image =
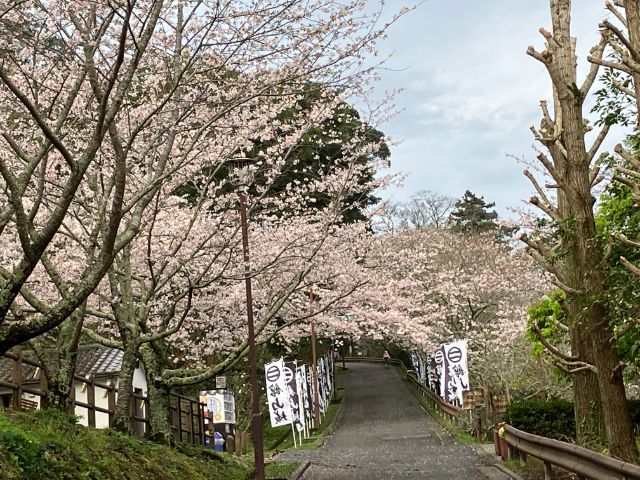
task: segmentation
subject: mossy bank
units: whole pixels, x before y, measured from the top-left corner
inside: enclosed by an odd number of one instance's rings
[[[184,480],[226,480],[245,479],[250,469],[245,460],[199,448],[181,446],[177,448],[156,444],[143,439],[122,434],[109,430],[97,430],[85,428],[76,424],[74,417],[52,410],[29,412],[14,412],[0,411],[0,472],[3,480],[55,480],[59,479],[114,480]]]

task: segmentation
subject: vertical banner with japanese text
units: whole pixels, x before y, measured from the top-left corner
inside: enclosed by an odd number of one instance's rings
[[[288,387],[286,379],[284,362],[280,359],[265,365],[266,391],[271,423],[272,427],[277,427],[291,424],[292,420],[291,409],[289,399]]]
[[[429,356],[427,363],[428,379],[428,385],[431,391],[436,392],[438,391],[437,380],[436,362],[434,356]]]
[[[303,414],[301,406],[301,396],[299,392],[297,377],[296,373],[297,369],[296,362],[290,361],[285,362],[285,376],[287,383],[287,388],[289,397],[289,401],[292,415],[292,420],[298,431],[305,429],[302,422]]]
[[[445,400],[457,406],[462,407],[463,403],[463,396],[462,392],[469,389],[469,382],[467,358],[467,340],[461,340],[450,344],[444,345],[445,369],[445,389],[446,395]]]
[[[435,374],[436,392],[441,398],[445,398],[446,372],[446,358],[444,352],[444,346],[441,346],[436,352],[434,357],[436,366],[435,370]]]
[[[300,404],[301,420],[303,423],[303,429],[304,427],[304,422],[309,418],[308,411],[308,397],[306,377],[304,370],[304,365],[296,367],[296,380],[298,387],[298,391],[300,399]]]

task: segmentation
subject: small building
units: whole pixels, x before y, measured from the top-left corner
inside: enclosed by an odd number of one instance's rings
[[[87,379],[86,383],[76,379],[74,385],[75,401],[82,403],[89,403],[88,389],[91,388],[91,379],[96,384],[118,386],[118,376],[122,367],[124,351],[99,345],[84,345],[79,347],[77,361],[76,376]],[[40,384],[41,373],[40,368],[26,363],[22,363],[22,386],[37,390]],[[147,380],[144,366],[139,362],[134,372],[133,383],[134,393],[147,396]],[[15,361],[6,357],[0,357],[0,381],[11,382]],[[108,390],[95,385],[94,390],[94,400],[95,406],[104,409],[108,409]],[[21,407],[25,409],[40,409],[40,397],[29,393],[22,392]],[[0,407],[9,407],[13,392],[11,388],[0,386]],[[109,424],[109,415],[103,412],[95,411],[95,428],[107,428]],[[75,405],[75,415],[79,417],[79,423],[88,427],[88,408]],[[145,406],[143,401],[135,400],[135,415],[139,417],[145,417]],[[34,352],[24,351],[23,358],[36,361]],[[144,424],[136,421],[139,434],[144,434]]]

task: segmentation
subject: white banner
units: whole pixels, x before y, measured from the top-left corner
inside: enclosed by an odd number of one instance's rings
[[[265,365],[266,388],[268,405],[270,414],[270,418],[272,427],[276,427],[291,424],[292,418],[287,382],[285,372],[284,362],[281,359]]]
[[[298,387],[298,391],[300,402],[300,409],[302,425],[302,429],[304,429],[304,422],[308,419],[307,404],[307,397],[306,380],[304,372],[304,365],[303,365],[296,368],[296,382]]]
[[[450,344],[444,345],[444,352],[446,369],[443,383],[446,389],[446,400],[455,405],[461,407],[463,404],[463,397],[462,392],[469,389],[469,380],[467,358],[467,340],[461,340]]]
[[[427,364],[427,362],[421,357],[419,358],[420,372],[420,380],[423,385],[428,385]]]
[[[285,362],[285,375],[287,382],[288,391],[293,423],[298,431],[302,431],[304,429],[303,420],[303,413],[300,390],[297,374],[297,366],[296,362]]]
[[[437,392],[440,397],[445,398],[445,381],[446,363],[446,359],[444,353],[444,348],[442,345],[436,352],[434,357],[436,366],[436,372],[435,379],[437,387]]]
[[[318,358],[316,369],[318,388],[318,397],[319,409],[322,414],[326,412],[325,398],[326,400],[325,391],[325,386],[324,373],[323,362],[322,358]]]

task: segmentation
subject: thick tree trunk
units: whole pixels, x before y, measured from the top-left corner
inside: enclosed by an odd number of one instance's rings
[[[614,336],[608,321],[601,306],[597,306],[591,310],[590,329],[592,343],[594,362],[599,371],[598,378],[605,422],[611,455],[627,461],[638,463],[638,451],[635,441],[622,373],[622,364],[610,340]]]
[[[587,447],[596,445],[601,446],[606,444],[606,435],[598,379],[596,374],[590,370],[583,370],[572,375],[574,398],[574,410],[576,426],[576,440],[578,444]],[[581,358],[589,364],[591,360],[589,354],[591,349],[583,330],[578,323],[574,323],[572,334],[572,352],[586,352],[586,355]]]
[[[124,433],[135,434],[134,410],[132,407],[134,400],[132,396],[133,392],[133,377],[136,366],[138,353],[137,344],[133,347],[125,348],[121,371],[118,376],[118,394],[113,428]]]
[[[65,382],[59,382],[59,378],[53,378],[52,380],[47,379],[48,386],[47,399],[46,401],[47,407],[74,414],[70,394],[72,386]]]
[[[536,138],[548,148],[553,163],[544,155],[538,157],[557,184],[557,205],[553,206],[540,187],[534,182],[540,195],[532,204],[540,206],[556,223],[560,239],[555,249],[538,248],[538,253],[544,257],[546,268],[556,275],[560,284],[567,294],[566,306],[572,337],[572,350],[579,362],[566,362],[567,368],[573,372],[578,434],[581,442],[587,443],[592,436],[598,438],[600,418],[604,420],[608,443],[612,454],[628,461],[637,461],[638,455],[633,435],[623,381],[609,323],[608,313],[601,302],[605,292],[603,256],[597,243],[593,207],[595,200],[592,194],[592,161],[599,146],[597,142],[588,150],[585,143],[584,100],[598,71],[593,69],[582,87],[577,84],[575,41],[570,32],[571,0],[550,0],[553,33],[541,30],[547,41],[545,51],[539,54],[532,46],[527,52],[546,66],[554,88],[554,119],[543,102],[542,107],[544,119]],[[598,395],[594,387],[593,378],[588,369],[593,367],[597,370]],[[591,54],[601,56],[606,45],[602,41]],[[602,413],[600,417],[597,399],[599,397]]]
[[[627,22],[628,39],[631,46],[635,52],[640,52],[640,3],[636,0],[626,0],[624,3],[625,15]],[[640,100],[640,72],[636,69],[632,69],[631,74],[633,81],[633,88],[635,92],[636,104],[638,104]],[[636,126],[640,131],[640,110],[638,110],[636,118],[637,123]]]
[[[140,354],[148,376],[149,415],[150,421],[150,438],[155,441],[168,444],[173,443],[173,438],[170,419],[169,389],[161,382],[163,365],[156,355],[150,345],[146,344],[140,347]]]
[[[75,414],[72,401],[74,385],[74,380],[77,364],[77,346],[72,341],[71,345],[64,343],[59,346],[54,359],[48,358],[46,354],[44,358],[39,358],[43,367],[43,372],[47,380],[47,396],[46,403],[48,407]]]

